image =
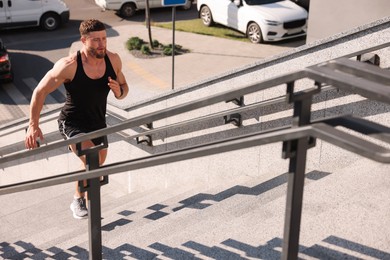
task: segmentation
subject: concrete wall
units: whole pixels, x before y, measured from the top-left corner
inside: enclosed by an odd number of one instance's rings
[[[355,27],[369,23],[382,18],[390,16],[390,0],[311,0],[310,5],[308,26],[307,43],[328,37],[341,32],[347,31]]]

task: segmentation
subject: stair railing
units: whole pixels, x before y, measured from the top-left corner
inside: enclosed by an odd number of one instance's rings
[[[310,117],[313,96],[321,91],[324,85],[328,84],[345,91],[360,95],[369,99],[390,104],[390,72],[369,64],[365,64],[343,58],[316,65],[303,70],[273,78],[237,89],[224,92],[136,117],[113,126],[67,140],[51,143],[36,149],[6,155],[0,158],[0,165],[17,160],[60,148],[94,138],[111,134],[134,127],[142,125],[218,103],[236,99],[245,95],[277,86],[286,85],[286,102],[293,104],[293,125],[264,131],[259,130],[254,132],[186,148],[147,156],[140,158],[118,162],[99,167],[96,160],[99,149],[105,144],[79,152],[88,156],[87,172],[82,171],[68,172],[55,176],[49,177],[7,185],[0,187],[0,195],[40,188],[76,181],[90,180],[90,187],[94,186],[91,199],[89,230],[90,250],[89,254],[91,259],[102,259],[100,211],[100,178],[113,174],[205,156],[277,142],[283,142],[283,158],[290,160],[287,187],[287,194],[282,259],[297,259],[298,252],[304,181],[307,150],[314,147],[318,138],[355,153],[382,163],[390,163],[390,150],[369,140],[338,129],[335,126],[341,126],[390,144],[390,128],[361,118],[356,118],[349,116],[340,116],[313,121]],[[295,81],[307,78],[315,81],[314,87],[300,91],[295,91]],[[181,124],[193,124],[198,118]],[[153,129],[154,133],[165,130],[163,126],[161,129]],[[240,107],[241,112],[251,108]],[[133,138],[138,135],[128,137]]]

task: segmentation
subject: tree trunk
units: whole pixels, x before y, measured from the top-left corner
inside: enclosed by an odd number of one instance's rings
[[[149,45],[150,49],[154,49],[153,44],[151,28],[150,13],[149,0],[145,0],[146,2],[145,16],[146,18],[146,25],[148,29],[149,43]]]

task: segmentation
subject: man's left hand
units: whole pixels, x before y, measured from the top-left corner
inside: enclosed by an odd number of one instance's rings
[[[123,91],[121,87],[118,82],[110,77],[108,77],[108,85],[113,92],[116,98],[120,98],[123,94]]]

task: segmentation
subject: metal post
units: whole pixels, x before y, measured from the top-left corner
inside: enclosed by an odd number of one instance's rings
[[[89,220],[88,224],[89,236],[89,259],[97,260],[98,259],[102,259],[102,247],[101,224],[101,201],[100,186],[100,182],[99,178],[96,178],[88,180],[88,186],[87,190],[88,194],[88,208]],[[86,155],[87,171],[99,168],[99,151]]]
[[[307,151],[310,147],[311,139],[306,137],[289,141],[283,143],[283,158],[290,158],[287,187],[287,195],[284,230],[283,244],[282,259],[287,260],[298,259],[300,229],[303,197],[305,172]],[[295,127],[310,124],[311,106],[312,101],[311,96],[301,97],[293,96],[293,82],[288,87],[294,104],[293,127]]]
[[[172,34],[173,32],[172,39],[172,91],[174,88],[174,70],[175,64],[174,66],[175,48],[175,24],[176,10],[176,6],[173,6],[172,9]]]
[[[307,149],[307,138],[302,138],[295,141],[296,151],[296,155],[290,159],[287,187],[287,197],[285,218],[282,259],[288,260],[297,259],[299,247],[299,241],[301,218],[304,184],[305,172],[305,168]]]
[[[88,219],[89,241],[89,259],[96,260],[102,259],[102,246],[101,223],[101,185],[108,184],[108,176],[104,176],[102,182],[99,177],[87,180],[87,184],[85,186],[83,181],[79,181],[79,188],[80,192],[87,192]],[[86,171],[94,170],[99,168],[99,150],[109,147],[108,146],[107,136],[103,136],[103,143],[94,147],[82,150],[80,142],[76,144],[77,155],[81,156],[85,155],[86,163]]]

